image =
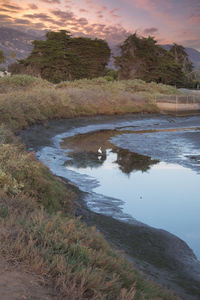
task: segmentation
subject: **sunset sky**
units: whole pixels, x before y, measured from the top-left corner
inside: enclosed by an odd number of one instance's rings
[[[187,47],[191,47],[200,50],[200,0],[73,0],[15,0],[11,1],[7,0],[0,0],[0,26],[12,27],[23,31],[34,30],[45,30],[43,29],[54,30],[65,29],[77,36],[84,35],[92,37],[104,38],[112,44],[118,44],[124,40],[129,34],[136,32],[140,35],[145,36],[151,35],[155,37],[159,44],[177,43]]]

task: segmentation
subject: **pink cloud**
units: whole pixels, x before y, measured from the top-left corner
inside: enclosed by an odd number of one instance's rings
[[[191,15],[191,16],[188,20],[189,23],[193,25],[198,24],[200,25],[200,14],[198,15],[193,15],[195,14]]]
[[[158,28],[152,27],[144,29],[143,33],[146,35],[146,34],[148,35],[151,34],[149,35],[154,34],[157,32],[158,32]]]
[[[42,2],[50,4],[60,4],[61,3],[60,0],[39,0]]]
[[[120,18],[120,16],[115,13],[119,11],[119,8],[117,8],[112,10],[109,12],[109,13],[112,18]]]
[[[168,25],[175,26],[179,25],[179,21],[173,18],[171,14],[169,14],[168,10],[172,8],[172,7],[171,3],[164,0],[133,0],[135,1],[129,0],[123,0],[125,1],[134,7],[141,9],[151,14],[155,19],[156,20],[161,20],[163,24],[164,23]]]
[[[85,9],[80,8],[82,9],[79,9],[80,12],[87,13],[89,11]]]

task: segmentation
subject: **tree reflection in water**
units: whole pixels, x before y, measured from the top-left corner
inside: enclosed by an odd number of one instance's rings
[[[103,155],[99,156],[97,153],[91,152],[79,151],[81,152],[72,152],[67,155],[72,159],[66,161],[65,166],[72,166],[76,168],[86,168],[88,167],[93,168],[97,168],[101,166],[106,159],[107,158],[106,151],[103,151]]]
[[[133,171],[137,171],[139,170],[143,172],[149,170],[152,165],[158,163],[158,160],[153,160],[148,156],[144,156],[116,146],[110,142],[111,137],[121,134],[133,132],[130,130],[119,131],[117,130],[99,130],[101,131],[92,132],[84,134],[80,134],[64,139],[61,145],[64,148],[71,149],[71,152],[68,152],[68,156],[72,159],[66,161],[65,166],[72,166],[76,168],[99,168],[105,162],[110,151],[118,156],[114,163],[118,164],[120,170],[125,174],[129,174]],[[98,150],[101,145],[102,149],[102,155],[98,155]]]
[[[145,172],[150,169],[151,166],[158,163],[160,161],[151,159],[152,158],[148,156],[144,156],[136,153],[130,152],[131,151],[125,149],[117,148],[117,149],[112,151],[112,152],[117,153],[117,158],[116,162],[119,166],[120,170],[124,173],[129,174],[133,171],[135,171],[139,170],[143,172]]]
[[[113,149],[104,149],[103,153],[100,157],[97,153],[91,152],[82,151],[76,152],[72,152],[68,155],[71,159],[66,161],[65,166],[72,166],[76,168],[99,168],[106,161],[107,157],[107,151],[105,150],[111,150],[111,152],[116,153],[117,157],[116,161],[114,163],[118,164],[119,168],[122,172],[126,174],[130,174],[132,171],[136,171],[141,170],[139,171],[145,172],[150,169],[151,166],[159,162],[158,160],[154,160],[149,157],[150,156],[145,156],[135,153],[130,152],[129,150],[123,149],[116,147],[111,148]]]

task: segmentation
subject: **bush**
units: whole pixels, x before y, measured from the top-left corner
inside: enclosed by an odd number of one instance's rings
[[[0,78],[0,93],[6,93],[11,91],[22,90],[26,90],[31,88],[35,86],[39,87],[51,86],[51,84],[47,81],[43,80],[39,78],[27,75],[13,75],[11,76],[7,76]]]

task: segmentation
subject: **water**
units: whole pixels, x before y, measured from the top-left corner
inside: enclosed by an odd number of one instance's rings
[[[170,164],[162,162],[152,166],[148,171],[133,171],[128,175],[121,170],[116,162],[118,156],[110,150],[106,150],[106,159],[101,166],[97,168],[89,166],[83,168],[79,168],[71,166],[66,166],[71,170],[93,177],[99,182],[99,186],[92,190],[96,193],[123,200],[122,208],[123,212],[129,214],[138,220],[156,228],[164,229],[176,235],[186,241],[191,248],[194,249],[195,254],[200,258],[200,217],[199,219],[200,205],[199,197],[200,193],[199,176],[193,171],[176,164]]]
[[[94,211],[123,221],[132,223],[136,220],[151,226],[164,229],[176,235],[186,241],[200,260],[200,238],[199,233],[200,223],[199,219],[200,187],[200,118],[196,116],[179,118],[168,116],[143,116],[132,115],[120,117],[85,118],[50,122],[48,127],[38,126],[22,133],[29,149],[35,150],[38,158],[47,165],[54,174],[67,178],[85,192],[85,200],[89,208]],[[99,157],[97,150],[102,145],[103,156]]]
[[[200,116],[178,118],[167,115],[139,115],[135,114],[122,116],[100,116],[51,121],[47,126],[38,125],[20,133],[29,150],[34,150],[39,160],[49,167],[52,173],[65,178],[77,185],[82,192],[80,197],[85,200],[89,209],[101,215],[90,214],[91,219],[101,231],[105,232],[109,240],[122,249],[137,262],[137,257],[140,261],[138,267],[147,274],[151,274],[159,283],[174,289],[174,282],[180,282],[181,287],[188,287],[190,293],[198,295],[195,299],[199,299],[199,268],[200,261],[196,261],[186,245],[176,238],[166,232],[154,230],[146,225],[167,230],[184,240],[193,250],[200,260],[199,216],[200,142]],[[103,156],[98,156],[97,149],[102,146]],[[160,272],[157,266],[166,268],[166,273]],[[178,274],[170,273],[169,270],[176,270]],[[187,295],[183,299],[192,299],[194,298]],[[118,219],[124,222],[118,222],[112,219]],[[112,217],[105,217],[101,214]],[[180,291],[178,286],[177,293]]]
[[[83,134],[68,138],[63,141],[62,146],[72,150],[68,155],[68,159],[65,163],[66,170],[80,174],[86,180],[84,184],[89,185],[90,181],[96,182],[90,191],[90,195],[86,200],[90,208],[97,212],[112,215],[112,208],[109,214],[109,200],[118,199],[122,201],[112,203],[113,206],[119,206],[121,210],[121,215],[130,216],[139,221],[156,228],[164,229],[176,235],[187,243],[191,247],[199,259],[200,257],[200,220],[199,216],[200,208],[200,175],[195,171],[199,166],[199,155],[193,156],[191,160],[189,153],[189,144],[183,142],[183,135],[186,129],[172,132],[164,132],[163,139],[160,136],[159,143],[160,147],[157,151],[163,151],[162,143],[167,134],[170,141],[167,146],[168,148],[168,162],[160,161],[146,155],[142,155],[120,147],[115,144],[122,142],[130,149],[130,144],[136,147],[137,145],[136,141],[147,138],[147,132],[143,133],[139,135],[135,133],[127,133],[127,127],[126,132],[122,135],[115,131],[105,130],[95,132],[87,134]],[[148,147],[154,154],[155,139],[161,134],[158,132],[154,132],[155,135],[153,140],[151,131],[149,134],[153,143],[147,142]],[[99,156],[97,150],[100,144],[103,149],[103,155]],[[189,133],[199,134],[199,129],[190,129]],[[170,151],[175,154],[172,156],[175,162],[170,162]],[[187,167],[189,162],[194,165],[194,169]],[[113,213],[114,217],[120,218],[120,213],[114,216],[114,208]],[[183,155],[185,150],[188,155]],[[133,138],[134,134],[138,136]],[[182,140],[182,146],[180,146]]]

